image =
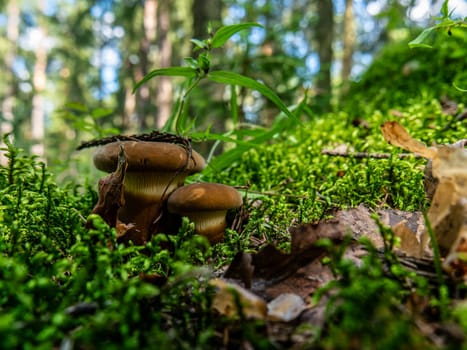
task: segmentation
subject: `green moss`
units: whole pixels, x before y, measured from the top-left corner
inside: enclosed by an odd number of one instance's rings
[[[368,127],[351,124],[349,114],[342,112],[327,115],[322,118],[308,122],[294,130],[289,130],[272,142],[255,147],[244,153],[238,161],[222,171],[205,180],[250,187],[245,193],[247,197],[256,204],[249,208],[250,218],[246,228],[246,235],[252,234],[281,242],[288,239],[287,230],[291,225],[318,220],[331,208],[355,207],[362,203],[373,208],[384,206],[409,211],[427,209],[423,186],[423,172],[426,161],[414,156],[399,159],[397,155],[405,151],[390,145],[384,140],[380,131],[380,126],[384,121],[396,119],[389,113],[374,112],[363,117]],[[400,109],[398,121],[404,125],[414,137],[428,143],[451,143],[462,138],[466,127],[456,122],[447,130],[441,130],[454,117],[443,114],[439,101],[431,100]],[[340,157],[323,154],[322,150],[331,150],[337,147],[343,147],[351,152],[365,152],[370,155],[366,158]],[[371,158],[371,154],[388,154],[388,159]]]
[[[461,87],[467,83],[467,63],[465,59],[467,52],[467,30],[453,29],[450,37],[443,31],[437,32],[432,49],[422,48],[409,48],[407,40],[385,46],[368,69],[359,80],[352,84],[348,92],[341,101],[341,107],[355,115],[362,113],[370,113],[374,110],[381,110],[386,111],[393,108],[405,107],[421,101],[428,101],[435,98],[447,97],[456,101],[463,101],[465,96],[462,92],[453,87],[453,83]]]

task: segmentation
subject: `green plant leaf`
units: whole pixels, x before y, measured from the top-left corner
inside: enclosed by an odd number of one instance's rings
[[[262,27],[262,25],[258,23],[250,22],[245,23],[226,26],[219,28],[214,35],[211,41],[212,48],[217,48],[223,46],[227,40],[231,38],[235,34],[240,31],[253,27]]]
[[[457,84],[453,83],[453,86],[458,90],[462,92],[467,92],[467,89],[464,89],[458,86]]]
[[[258,147],[271,140],[277,135],[285,131],[285,130],[289,131],[298,125],[292,119],[283,117],[277,119],[270,129],[265,129],[261,128],[253,130],[249,130],[250,134],[250,137],[248,141],[241,140],[241,138],[228,140],[222,135],[210,135],[210,138],[225,141],[234,142],[237,147],[224,152],[210,161],[208,167],[202,171],[205,177],[210,175],[210,174],[218,172],[241,160],[243,153],[254,148]],[[242,134],[246,131],[238,131],[234,134]]]
[[[207,47],[207,43],[204,41],[196,39],[191,39],[190,41],[197,47],[195,48],[202,49],[206,49]]]
[[[235,85],[230,85],[230,101],[231,117],[234,127],[235,128],[236,128],[239,122],[238,104],[237,100],[237,96],[236,89]]]
[[[198,61],[195,59],[191,57],[188,57],[184,58],[184,60],[188,65],[190,67],[188,68],[197,69],[199,68]]]
[[[159,76],[175,76],[191,78],[197,75],[197,70],[191,67],[170,67],[168,68],[163,68],[154,70],[148,73],[145,77],[135,84],[133,89],[133,93],[142,85],[152,78]]]
[[[111,115],[113,112],[113,110],[108,108],[97,108],[93,110],[92,110],[91,114],[94,119],[98,119],[103,117]]]
[[[431,33],[436,29],[435,27],[431,27],[424,30],[413,40],[408,43],[409,47],[412,48],[417,47],[432,48],[432,46],[428,44],[426,44],[426,42]]]
[[[218,83],[229,85],[237,85],[252,89],[260,92],[263,96],[267,98],[272,102],[287,116],[292,119],[297,120],[296,116],[292,113],[279,97],[275,93],[275,92],[265,85],[255,80],[236,73],[225,71],[213,71],[207,74],[208,79]]]
[[[448,17],[449,15],[448,4],[449,0],[445,0],[442,5],[441,9],[441,13],[444,18]]]
[[[65,108],[71,110],[79,112],[88,112],[88,107],[80,103],[70,102],[69,102],[65,104]]]

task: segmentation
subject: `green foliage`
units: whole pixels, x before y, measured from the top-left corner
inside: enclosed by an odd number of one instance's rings
[[[250,217],[245,232],[254,232],[260,240],[265,237],[271,241],[286,242],[288,238],[287,230],[290,225],[318,220],[331,208],[354,207],[362,203],[374,208],[385,206],[411,211],[427,207],[423,187],[423,168],[426,161],[412,157],[399,159],[396,154],[401,152],[385,142],[379,129],[384,121],[392,119],[390,115],[377,112],[362,116],[367,126],[351,122],[350,114],[339,112],[303,124],[303,128],[271,133],[270,138],[258,143],[257,147],[245,151],[238,160],[229,156],[235,149],[226,152],[211,161],[203,175],[203,180],[247,187],[246,196],[252,200],[256,200],[256,204],[248,209]],[[429,103],[423,103],[400,110],[402,116],[400,120],[414,136],[428,143],[451,143],[463,137],[465,126],[456,121],[448,133],[435,125],[449,122],[450,117],[443,114],[439,102],[433,101]],[[368,152],[368,158],[339,157],[322,154],[323,149],[331,150],[338,146],[343,146],[350,152]],[[372,154],[387,153],[389,159],[374,159]]]
[[[193,224],[184,219],[179,235],[167,236],[163,234],[156,235],[145,247],[117,244],[115,231],[107,226],[99,216],[89,214],[97,198],[95,192],[88,188],[84,190],[71,185],[60,188],[42,163],[24,155],[22,151],[7,143],[8,167],[0,167],[0,349],[47,349],[60,347],[121,349],[159,348],[174,349],[203,349],[218,348],[220,339],[216,334],[218,327],[229,327],[233,320],[224,319],[217,315],[215,319],[211,307],[211,292],[207,282],[212,273],[207,266],[213,257],[213,251],[204,237],[193,235]],[[258,324],[245,320],[240,329],[239,341],[246,339],[255,344],[270,343],[257,337]],[[232,236],[229,245],[237,247],[241,239]],[[219,261],[226,262],[219,256]]]
[[[315,296],[318,300],[325,295],[329,298],[327,302],[327,323],[320,342],[323,348],[342,349],[389,349],[398,348],[407,349],[431,347],[416,326],[415,316],[411,314],[401,306],[408,298],[417,296],[424,297],[427,291],[427,281],[422,277],[401,267],[394,255],[390,251],[386,251],[386,260],[381,258],[367,241],[368,254],[361,258],[360,265],[344,257],[344,253],[350,242],[341,246],[334,247],[330,242],[322,241],[322,245],[327,246],[331,254],[330,265],[338,279],[330,283]],[[394,273],[390,278],[385,272],[389,269]]]
[[[37,253],[65,254],[65,250],[74,242],[73,230],[83,216],[82,210],[87,210],[93,199],[89,194],[81,198],[78,188],[59,189],[45,168],[45,164],[36,162],[25,156],[5,138],[7,155],[9,162],[8,166],[0,168],[1,199],[0,214],[1,219],[0,224],[4,246],[8,251],[23,255],[33,255]]]
[[[159,346],[166,344],[168,348],[205,348],[213,336],[206,283],[209,272],[203,268],[193,269],[194,264],[205,263],[210,254],[210,249],[205,239],[191,234],[191,224],[185,221],[182,235],[167,237],[159,234],[145,247],[117,245],[115,233],[98,216],[90,215],[87,221],[92,222],[92,229],[85,229],[84,222],[97,198],[89,189],[82,193],[72,186],[60,189],[43,165],[23,155],[21,151],[8,144],[9,166],[0,168],[1,204],[0,249],[0,349],[28,348],[43,349],[74,345],[79,348],[135,348]],[[163,287],[149,283],[139,276],[144,273],[167,281]],[[172,250],[161,249],[164,243],[173,246]]]
[[[376,110],[386,111],[417,104],[444,97],[460,102],[464,100],[464,94],[452,85],[463,87],[467,84],[467,62],[465,58],[467,54],[467,31],[453,28],[450,36],[442,32],[437,32],[433,44],[434,50],[428,50],[421,48],[409,48],[406,41],[391,44],[387,46],[376,56],[374,61],[358,81],[352,84],[348,92],[341,101],[341,107],[355,115]]]
[[[147,74],[143,79],[135,84],[134,91],[153,78],[159,76],[175,76],[188,78],[184,92],[180,100],[177,104],[178,109],[172,118],[167,123],[163,128],[170,131],[172,127],[179,134],[186,134],[191,125],[184,116],[185,110],[185,103],[193,91],[199,84],[204,79],[230,86],[239,86],[257,91],[276,105],[284,114],[293,119],[296,118],[273,90],[260,82],[233,72],[218,70],[212,70],[211,63],[211,50],[223,46],[227,40],[235,34],[243,30],[256,26],[261,27],[256,23],[242,23],[219,28],[211,37],[205,40],[192,39],[192,42],[196,45],[196,49],[201,51],[196,58],[190,57],[185,59],[189,66],[187,67],[178,67],[162,68],[154,70]],[[232,120],[238,120],[234,107],[233,111]]]
[[[109,135],[110,134],[116,134],[120,131],[113,127],[104,127],[99,123],[100,119],[105,118],[113,114],[113,110],[106,108],[96,108],[91,110],[85,105],[78,103],[68,102],[59,113],[63,119],[71,124],[74,130],[87,133],[94,138],[101,138]]]
[[[414,39],[409,43],[409,47],[413,48],[418,47],[429,48],[433,48],[433,46],[427,43],[432,34],[437,31],[445,31],[448,35],[452,35],[452,30],[456,28],[460,28],[467,29],[467,18],[463,19],[452,19],[454,9],[450,12],[448,8],[449,0],[444,0],[441,10],[441,17],[437,18],[439,22],[434,26],[425,29]]]
[[[219,48],[223,46],[232,36],[239,32],[243,30],[249,29],[252,27],[262,27],[259,23],[242,23],[240,24],[232,25],[228,26],[224,26],[218,29],[214,34],[211,40],[208,40],[207,43],[209,45],[213,48]]]

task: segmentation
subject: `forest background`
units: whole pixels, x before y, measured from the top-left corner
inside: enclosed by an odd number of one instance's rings
[[[194,55],[191,38],[207,39],[210,27],[214,31],[222,25],[256,21],[262,25],[237,34],[222,48],[214,50],[211,65],[250,77],[272,87],[286,105],[292,106],[307,97],[310,112],[308,117],[339,108],[340,98],[352,81],[355,85],[380,49],[414,37],[421,29],[433,24],[442,4],[440,0],[376,0],[268,0],[182,0],[125,0],[76,1],[72,0],[36,1],[9,0],[0,4],[0,45],[2,78],[0,82],[0,131],[2,136],[9,134],[14,143],[43,160],[62,179],[76,177],[91,162],[78,160],[90,156],[74,151],[81,141],[122,133],[128,134],[168,129],[166,123],[174,112],[174,103],[182,92],[183,82],[168,76],[150,80],[134,93],[133,86],[154,68],[187,65],[183,58]],[[207,81],[191,95],[188,112],[193,121],[192,130],[223,133],[232,128],[230,89]],[[237,89],[238,125],[251,124],[270,127],[279,111],[257,92],[246,89]],[[463,1],[450,1],[450,6],[458,16],[465,16],[467,9]],[[196,148],[206,155],[209,143]]]

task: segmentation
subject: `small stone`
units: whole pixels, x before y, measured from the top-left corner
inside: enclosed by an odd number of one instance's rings
[[[269,319],[275,321],[289,322],[295,319],[307,308],[305,302],[299,295],[291,293],[285,293],[280,295],[276,298],[269,302],[267,306]]]

